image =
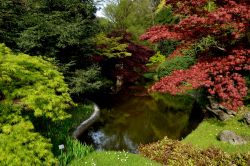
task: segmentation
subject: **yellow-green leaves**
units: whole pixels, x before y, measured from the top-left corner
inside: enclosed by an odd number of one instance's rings
[[[69,90],[67,85],[64,81],[63,75],[57,71],[57,67],[39,57],[34,57],[24,54],[15,54],[3,44],[0,44],[0,92],[2,96],[0,100],[0,165],[56,165],[57,161],[51,151],[51,146],[50,141],[41,136],[39,133],[34,132],[34,125],[23,115],[26,115],[25,111],[33,112],[35,117],[45,117],[54,120],[61,120],[70,116],[64,111],[70,108],[70,106],[74,104],[68,92]]]
[[[216,10],[217,6],[215,2],[213,1],[215,0],[209,0],[205,6],[204,5],[205,10],[209,11],[207,12],[211,12],[215,10]]]
[[[68,92],[69,90],[67,85],[64,81],[63,75],[59,72],[55,66],[39,57],[31,57],[25,54],[14,55],[8,48],[1,44],[0,47],[0,58],[4,60],[0,64],[0,89],[5,97],[5,100],[14,104],[22,105],[26,110],[34,111],[34,116],[44,116],[53,120],[63,119],[70,116],[63,111],[68,109],[73,103]]]
[[[152,65],[164,62],[166,59],[167,58],[158,51],[156,54],[151,57],[150,58],[147,64],[147,65],[151,66],[149,65]]]
[[[126,48],[128,47],[128,44],[122,44],[118,42],[121,40],[121,37],[110,37],[110,38],[105,35],[106,34],[101,33],[97,35],[95,39],[96,41],[97,46],[98,46],[97,50],[99,55],[105,56],[109,58],[120,58],[124,57],[131,56],[131,53],[127,52]]]
[[[48,139],[43,138],[40,134],[33,131],[34,127],[32,123],[25,118],[20,115],[19,108],[12,106],[14,105],[9,105],[0,103],[0,162],[0,166],[19,165],[23,165],[27,166],[32,165],[56,165],[57,161],[50,150],[52,146]]]

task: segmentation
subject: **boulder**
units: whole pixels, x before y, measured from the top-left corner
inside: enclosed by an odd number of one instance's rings
[[[231,118],[232,117],[236,115],[236,113],[234,111],[230,110],[223,106],[218,103],[212,96],[208,96],[209,104],[205,106],[205,109],[214,115],[219,119],[223,121],[224,121]]]
[[[215,108],[211,108],[207,106],[206,105],[206,110],[207,110],[215,115],[216,115],[216,117],[222,121],[224,121],[228,119],[229,119],[235,115],[232,114],[228,114],[226,113],[222,110],[218,108],[217,109]]]
[[[234,145],[240,145],[245,144],[248,142],[240,136],[233,132],[234,131],[227,130],[223,130],[220,134],[219,132],[218,139],[223,142],[227,142]]]
[[[250,112],[246,113],[243,117],[243,121],[245,121],[249,126],[250,124]]]

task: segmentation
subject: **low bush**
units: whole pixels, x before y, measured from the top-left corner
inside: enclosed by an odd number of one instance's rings
[[[213,146],[219,148],[224,151],[228,153],[245,153],[250,152],[250,141],[246,144],[242,145],[233,145],[228,143],[222,142],[217,139],[218,134],[222,131],[225,130],[229,130],[234,132],[238,135],[250,140],[250,129],[248,125],[241,121],[242,117],[245,113],[246,111],[250,111],[250,108],[245,107],[240,110],[235,117],[232,118],[225,121],[221,121],[216,119],[209,119],[205,120],[200,124],[196,130],[195,130],[190,134],[182,141],[185,143],[190,143],[198,147],[199,148],[205,149],[211,146]]]
[[[159,52],[156,53],[156,54],[149,58],[149,60],[147,64],[146,65],[150,66],[151,65],[158,64],[156,63],[161,63],[165,61],[166,57]]]
[[[204,52],[205,52],[211,48],[216,47],[218,43],[216,42],[215,38],[212,37],[208,35],[208,36],[201,39],[200,40],[184,49],[180,50],[179,54],[178,51],[175,51],[175,53],[171,54],[171,58],[168,58],[166,61],[159,65],[158,69],[157,70],[159,79],[160,78],[164,76],[170,75],[173,71],[178,70],[183,70],[187,69],[191,66],[195,64],[197,60],[197,57]],[[178,43],[173,41],[166,41],[166,43],[170,44],[170,48],[174,49]],[[174,51],[172,50],[168,53],[172,53]]]
[[[167,60],[161,64],[159,66],[157,70],[158,76],[160,78],[167,75],[170,75],[173,71],[178,70],[183,70],[188,68],[195,63],[195,57],[193,56],[185,55],[183,56],[178,56]]]
[[[222,150],[211,147],[207,149],[203,150],[195,147],[190,144],[186,144],[182,142],[176,140],[172,140],[165,137],[164,139],[152,144],[145,145],[141,145],[139,148],[140,154],[151,159],[161,163],[165,165],[174,166],[181,166],[186,165],[184,166],[202,165],[211,166],[218,165],[222,166],[227,165],[243,165],[247,166],[249,162],[250,158],[250,153],[244,154],[231,154],[231,155],[227,153],[222,151]]]

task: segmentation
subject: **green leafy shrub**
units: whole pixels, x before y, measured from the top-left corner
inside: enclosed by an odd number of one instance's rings
[[[166,61],[159,65],[157,71],[159,79],[160,78],[167,75],[170,75],[173,71],[178,70],[182,70],[187,69],[196,62],[197,55],[207,50],[211,47],[218,47],[214,37],[208,36],[203,38],[196,43],[192,45],[190,49],[184,49],[180,52],[182,52],[182,55],[176,56],[173,57],[166,60]]]
[[[64,81],[64,77],[61,73],[57,71],[57,67],[39,57],[31,57],[28,55],[20,53],[16,55],[9,49],[2,44],[0,44],[0,90],[4,96],[4,100],[2,102],[18,105],[22,106],[25,110],[30,111],[34,111],[34,116],[44,116],[51,119],[55,120],[64,119],[70,116],[63,110],[70,108],[73,103],[71,98],[68,92],[69,90],[67,85]]]
[[[165,55],[166,57],[173,52],[176,48],[176,47],[179,43],[178,41],[166,40],[161,40],[163,41],[159,41],[157,45],[157,50],[161,52],[161,54]]]
[[[205,10],[208,10],[206,11],[211,12],[217,9],[217,5],[216,4],[213,0],[209,0],[205,6],[204,5]]]
[[[157,63],[161,63],[165,61],[165,59],[166,59],[164,55],[163,55],[158,51],[156,54],[151,57],[150,58],[147,64],[147,65],[151,66],[149,65],[153,65]]]
[[[83,94],[97,92],[97,91],[103,89],[101,90],[106,89],[111,86],[112,82],[101,76],[101,68],[98,66],[93,66],[85,70],[76,70],[73,77],[71,79],[71,83],[72,89],[71,87],[71,92],[77,94]]]
[[[45,119],[44,120],[48,123],[68,118],[71,115],[65,112],[68,109],[74,104],[68,92],[69,90],[67,85],[64,81],[62,73],[58,72],[57,67],[39,57],[32,57],[25,54],[15,54],[8,48],[4,44],[0,44],[0,151],[1,155],[0,160],[0,165],[55,165],[57,160],[51,151],[52,146],[49,140],[45,138],[39,133],[35,132],[35,127],[31,121],[32,117]],[[42,128],[45,126],[40,126],[38,127]]]
[[[179,22],[179,18],[176,16],[174,16],[172,11],[171,7],[164,7],[159,10],[158,11],[156,14],[155,18],[155,22],[158,24],[175,24]]]
[[[158,80],[157,75],[155,72],[146,72],[148,73],[144,73],[143,76],[145,78],[152,80]]]
[[[118,42],[123,38],[121,37],[107,37],[105,34],[101,33],[97,35],[95,39],[97,46],[97,53],[102,56],[105,56],[109,58],[120,58],[125,57],[133,55],[127,51],[128,44],[123,44]]]
[[[50,138],[52,145],[53,143],[52,151],[57,158],[58,158],[60,166],[61,165],[66,165],[72,161],[73,160],[78,158],[79,156],[80,158],[85,154],[86,156],[88,152],[92,151],[92,147],[85,145],[82,144],[78,141],[71,137],[72,134],[78,125],[80,124],[90,116],[93,112],[93,106],[94,105],[89,102],[85,102],[84,104],[78,104],[78,106],[73,108],[69,111],[68,111],[71,116],[71,117],[61,121],[55,121],[51,122],[46,119],[42,118],[32,118],[32,121],[36,129],[44,136],[48,138]],[[59,145],[63,145],[62,144],[66,147],[62,150],[59,149]]]
[[[141,145],[139,148],[140,154],[151,159],[159,162],[165,165],[174,166],[179,166],[186,165],[184,166],[202,165],[206,165],[210,166],[219,165],[221,166],[226,165],[243,165],[247,166],[247,164],[249,161],[250,157],[250,153],[246,154],[234,154],[230,155],[218,149],[214,148],[209,148],[205,150],[201,150],[189,144],[185,144],[179,141],[175,140],[171,140],[166,137],[162,140],[158,141],[158,142],[146,145]]]
[[[164,76],[169,75],[175,70],[181,70],[186,69],[195,63],[195,57],[191,56],[178,56],[167,60],[161,64],[159,65],[157,71],[159,79],[160,78]]]
[[[4,166],[13,165],[22,165],[26,166],[33,165],[54,165],[58,162],[51,151],[52,146],[49,140],[43,137],[38,133],[34,132],[34,127],[32,123],[26,118],[21,116],[21,109],[14,107],[10,105],[4,105],[0,103],[0,154],[1,152],[0,161],[0,165]]]

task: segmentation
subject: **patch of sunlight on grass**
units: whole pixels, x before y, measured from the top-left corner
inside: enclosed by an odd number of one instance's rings
[[[195,130],[190,134],[183,140],[182,141],[186,143],[190,143],[198,147],[202,148],[206,148],[212,146],[219,148],[229,153],[237,153],[237,152],[241,153],[250,152],[250,126],[241,121],[242,117],[242,116],[246,111],[248,108],[243,109],[236,116],[230,119],[223,122],[216,119],[209,119],[205,120],[200,124],[196,130]],[[233,131],[237,134],[247,139],[248,143],[244,145],[232,145],[228,143],[222,142],[217,139],[218,134],[224,130],[229,130]]]
[[[98,152],[94,152],[85,157],[78,160],[73,160],[70,164],[70,166],[80,166],[84,165],[89,166],[159,166],[161,165],[156,162],[151,160],[139,155],[140,154],[133,154],[126,152],[116,151],[118,152],[110,151],[96,151]]]

